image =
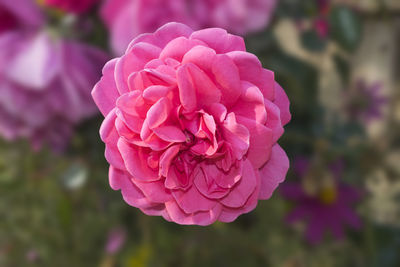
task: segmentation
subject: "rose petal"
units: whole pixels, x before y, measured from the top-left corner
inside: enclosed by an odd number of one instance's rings
[[[125,202],[132,206],[140,208],[148,208],[154,205],[148,200],[140,189],[136,185],[132,183],[129,176],[126,172],[116,169],[111,166],[109,170],[109,179],[110,185],[112,189],[117,190],[121,189],[121,192]]]
[[[158,57],[161,51],[159,47],[146,43],[137,43],[131,48],[130,52],[122,57],[116,62],[115,71],[115,79],[116,85],[118,90],[121,95],[125,93],[129,92],[128,81],[128,77],[133,73],[138,71],[142,69],[147,62]]]
[[[173,160],[180,150],[180,146],[179,145],[175,145],[170,147],[161,155],[160,159],[159,174],[160,175],[166,177],[167,177],[167,175]]]
[[[216,82],[220,85],[219,89],[221,90],[222,96],[221,103],[225,105],[225,106],[229,106],[235,103],[238,99],[241,94],[241,88],[239,72],[236,66],[233,62],[228,56],[224,55],[217,55],[213,61],[212,66],[212,72],[215,78]]]
[[[172,194],[171,196],[170,190],[166,189],[162,180],[154,181],[140,181],[133,178],[132,177],[132,182],[139,188],[150,202],[157,203],[164,203],[170,201],[172,198]]]
[[[265,107],[268,115],[268,119],[265,125],[273,131],[273,143],[276,143],[279,138],[281,137],[284,132],[283,125],[282,127],[280,116],[280,108],[270,101],[266,99],[265,100]]]
[[[117,145],[127,169],[134,179],[148,182],[153,181],[159,180],[158,172],[153,170],[149,168],[147,164],[143,164],[147,162],[148,155],[144,150],[146,149],[141,147],[130,144],[121,137],[118,141]]]
[[[178,82],[179,94],[182,105],[188,112],[192,112],[196,110],[206,106],[220,101],[221,93],[207,75],[200,69],[196,65],[189,63],[181,67],[177,71],[177,78]]]
[[[187,214],[179,207],[175,201],[170,201],[165,204],[168,213],[171,219],[175,222],[179,224],[188,225],[193,225],[193,224],[205,226],[209,225],[213,223],[217,220],[222,209],[220,205],[215,205],[213,209],[208,211],[200,212],[193,214]]]
[[[235,104],[230,110],[230,111],[235,113],[237,116],[239,115],[253,120],[260,124],[265,125],[267,121],[267,117],[267,113],[264,102],[264,95],[260,92],[259,88],[248,82],[242,80],[241,85],[241,94],[239,100]],[[270,117],[268,117],[268,120],[270,120]]]
[[[108,113],[103,122],[100,128],[100,134],[101,140],[105,143],[116,143],[118,140],[119,136],[115,128],[116,113],[115,112],[116,109],[113,109],[112,111]]]
[[[238,183],[232,188],[230,193],[225,197],[220,202],[227,207],[236,208],[243,206],[246,202],[251,194],[253,193],[257,186],[257,180],[255,172],[251,162],[247,160],[243,162],[242,177]]]
[[[226,53],[232,51],[245,51],[245,46],[243,38],[239,36],[228,34],[225,30],[218,28],[208,28],[210,29],[205,29],[194,32],[191,34],[190,39],[195,39],[203,41],[205,43],[219,54]]]
[[[115,66],[117,59],[113,59],[107,63],[104,67],[102,71],[103,75],[99,82],[95,85],[92,92],[92,96],[96,104],[100,110],[105,117],[115,106],[116,101],[119,96],[119,93],[116,87],[114,77],[114,72]]]
[[[257,185],[255,189],[246,202],[242,207],[238,208],[231,208],[224,206],[221,212],[219,219],[222,222],[230,222],[235,221],[237,217],[241,215],[249,212],[255,209],[257,205],[260,188],[260,178],[257,172],[255,172],[256,178],[256,185]]]
[[[282,126],[286,125],[291,119],[291,116],[289,108],[290,104],[289,100],[286,94],[282,88],[278,83],[275,83],[275,97],[274,104],[278,106],[280,110],[280,116],[282,124]]]
[[[198,40],[191,40],[184,37],[179,37],[169,42],[162,51],[159,57],[162,61],[163,60],[167,58],[171,58],[176,60],[181,61],[186,52],[187,52],[192,48],[198,45],[205,45],[204,43]]]
[[[274,73],[271,71],[262,68],[261,63],[257,57],[251,53],[238,51],[226,53],[233,61],[238,68],[241,80],[247,81],[257,86],[260,90],[264,96],[266,98],[272,101],[275,97],[274,78]]]
[[[250,134],[247,128],[242,125],[237,123],[236,118],[234,113],[228,113],[227,117],[222,126],[222,133],[225,140],[232,146],[235,157],[239,160],[245,155],[249,147],[250,141]]]
[[[207,198],[202,195],[194,185],[192,185],[187,191],[179,190],[173,190],[172,193],[177,203],[182,209],[185,213],[194,213],[200,211],[209,211],[218,203],[215,201]]]
[[[216,54],[214,50],[208,47],[199,45],[194,47],[187,52],[183,57],[182,61],[182,65],[184,65],[188,63],[193,63],[208,74],[211,72],[211,67],[215,58]]]
[[[267,199],[271,197],[273,192],[278,186],[282,182],[283,182],[286,176],[289,166],[289,161],[287,156],[284,150],[276,143],[272,148],[271,155],[269,161],[260,169],[261,183],[260,195],[260,199]]]
[[[250,144],[248,150],[247,157],[252,163],[254,167],[258,169],[264,165],[270,157],[271,149],[273,144],[273,134],[271,130],[265,126],[260,124],[257,122],[241,116],[237,116],[237,120],[240,124],[245,126],[249,132],[250,136]]]

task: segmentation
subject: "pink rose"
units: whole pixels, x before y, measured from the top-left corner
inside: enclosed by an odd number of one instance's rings
[[[103,69],[103,77],[94,88],[92,94],[95,101],[105,118],[100,130],[101,139],[106,143],[105,157],[110,164],[109,178],[111,187],[116,190],[120,189],[127,203],[142,210],[145,214],[163,216],[166,220],[184,224],[208,225],[216,221],[231,222],[240,215],[255,209],[258,199],[268,199],[279,184],[284,180],[289,164],[286,154],[276,142],[284,132],[283,126],[290,121],[289,101],[283,89],[275,82],[273,72],[263,68],[256,56],[246,52],[242,37],[229,34],[224,29],[214,28],[195,31],[182,24],[168,23],[152,34],[143,34],[134,39],[123,56],[109,61]]]
[[[267,25],[276,6],[276,0],[106,0],[101,8],[101,16],[110,32],[110,41],[112,50],[118,55],[122,54],[131,40],[139,34],[147,32],[152,32],[166,23],[172,21],[185,23],[195,29],[199,29],[207,27],[221,27],[238,34],[246,34],[246,33],[260,30]]]
[[[83,13],[87,11],[96,4],[99,0],[43,0],[45,5],[63,10],[64,11],[72,13]]]

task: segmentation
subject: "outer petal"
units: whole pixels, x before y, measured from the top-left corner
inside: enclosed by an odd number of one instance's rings
[[[247,81],[255,85],[260,89],[264,96],[266,98],[272,101],[275,97],[275,85],[274,76],[273,72],[266,69],[263,69],[261,63],[257,57],[253,54],[247,52],[237,51],[226,53],[235,63],[239,70],[241,80]]]
[[[115,128],[115,124],[116,116],[115,109],[112,110],[112,111],[108,113],[103,122],[100,128],[100,134],[101,140],[105,143],[112,143],[116,144],[118,140],[119,136],[118,133]]]
[[[182,60],[182,65],[189,63],[193,63],[208,74],[210,74],[212,64],[213,64],[216,54],[214,50],[208,47],[199,45],[194,47],[185,54]]]
[[[158,29],[154,34],[154,42],[161,48],[163,48],[172,40],[179,37],[184,37],[189,38],[193,31],[192,29],[184,24],[175,22],[171,22],[166,24]]]
[[[222,211],[220,215],[219,220],[223,222],[231,222],[235,220],[239,215],[247,213],[253,210],[257,206],[260,187],[260,178],[257,172],[255,172],[256,176],[256,183],[257,185],[255,189],[248,199],[246,203],[241,207],[239,208],[229,208],[225,206]]]
[[[258,87],[246,81],[241,81],[241,95],[239,99],[235,104],[230,110],[236,114],[253,120],[260,124],[264,125],[267,121],[267,112],[265,108],[264,100],[264,96],[260,91]],[[270,119],[268,113],[268,121]]]
[[[222,204],[229,207],[234,208],[242,207],[245,204],[249,197],[255,190],[257,186],[257,178],[254,170],[252,164],[247,159],[243,164],[242,178],[231,190],[229,194],[221,200]]]
[[[137,37],[132,40],[127,49],[127,53],[131,50],[134,45],[140,42],[146,42],[157,46],[162,49],[172,40],[179,37],[184,37],[188,38],[193,31],[191,28],[181,23],[174,22],[170,22],[161,27],[153,34],[147,33],[138,35]]]
[[[281,137],[284,132],[284,130],[281,121],[280,115],[280,111],[279,107],[267,99],[265,99],[265,107],[268,115],[268,119],[265,125],[273,131],[273,141],[275,144],[280,137]]]
[[[289,108],[290,104],[289,100],[286,94],[282,88],[278,83],[275,83],[275,97],[274,104],[275,104],[279,107],[281,120],[283,126],[287,124],[291,119],[291,116]]]
[[[111,188],[115,190],[119,190],[120,188],[124,199],[129,205],[140,208],[143,207],[149,207],[153,205],[144,195],[142,191],[138,188],[131,182],[129,174],[127,172],[116,169],[111,166],[109,170],[109,180]]]
[[[208,28],[191,33],[190,39],[195,39],[203,41],[205,43],[219,54],[226,53],[232,51],[245,51],[245,46],[243,38],[239,36],[228,34],[225,30],[218,28]]]
[[[171,220],[179,224],[187,225],[191,225],[195,224],[205,226],[209,225],[213,223],[218,219],[222,209],[220,205],[216,205],[212,210],[190,214],[185,213],[177,204],[175,201],[170,201],[165,204],[166,208]]]
[[[123,161],[122,157],[119,151],[118,150],[117,145],[112,143],[108,143],[110,144],[106,144],[105,149],[105,157],[108,163],[112,166],[118,169],[125,170],[125,165]]]
[[[222,95],[221,103],[227,106],[234,104],[238,99],[241,94],[241,88],[239,72],[236,66],[228,56],[224,55],[217,55],[213,61],[212,66],[212,72],[215,78],[215,81],[219,84]]]
[[[286,176],[289,166],[289,160],[284,150],[277,144],[272,147],[271,156],[269,160],[260,170],[261,182],[260,199],[266,199],[270,198],[273,192],[281,182],[283,182]]]
[[[184,37],[179,37],[175,39],[174,39],[167,44],[162,51],[159,58],[164,61],[167,58],[172,58],[176,60],[181,61],[186,52],[187,52],[192,48],[199,45],[205,45],[204,43],[198,40],[191,40]]]
[[[271,151],[273,144],[273,135],[271,130],[265,126],[255,121],[246,118],[241,116],[237,116],[238,123],[245,126],[248,130],[250,134],[250,143],[247,155],[247,157],[251,162],[256,169],[262,167],[267,161],[270,157]]]
[[[182,208],[185,213],[194,213],[200,211],[208,211],[212,209],[217,203],[215,200],[212,200],[205,197],[199,192],[195,185],[192,185],[187,191],[179,190],[173,190],[173,192],[172,193],[178,205]]]
[[[172,198],[172,194],[171,196],[170,190],[166,189],[164,185],[164,182],[160,180],[156,181],[148,182],[139,181],[132,178],[132,182],[138,187],[149,200],[150,201],[154,203],[164,203],[171,200]]]
[[[102,71],[103,75],[99,82],[95,86],[92,92],[92,96],[96,104],[99,108],[103,115],[105,116],[115,107],[117,98],[119,97],[119,93],[116,87],[114,78],[114,74],[115,66],[117,59],[113,59],[106,63]]]
[[[136,180],[145,181],[149,182],[150,181],[154,181],[159,180],[158,172],[149,168],[149,166],[143,162],[147,162],[146,153],[144,152],[144,148],[136,146],[130,144],[126,141],[124,139],[120,138],[118,142],[118,148],[124,161],[126,168],[129,172]]]
[[[129,53],[123,56],[116,62],[115,71],[115,77],[116,85],[118,90],[121,95],[125,93],[129,92],[128,81],[128,77],[133,73],[143,69],[146,63],[153,59],[158,58],[161,51],[159,47],[152,45],[148,43],[136,43],[131,49]]]

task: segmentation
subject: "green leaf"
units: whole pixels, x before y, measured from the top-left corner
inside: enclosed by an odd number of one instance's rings
[[[361,40],[362,28],[360,20],[357,14],[350,9],[346,7],[342,6],[335,6],[330,15],[330,19],[331,29],[333,37],[337,43],[345,49],[349,51],[354,51],[358,46]]]
[[[309,30],[304,32],[303,32],[301,36],[301,40],[303,47],[310,51],[319,52],[324,50],[326,46],[326,40],[318,36],[317,32],[314,30]]]

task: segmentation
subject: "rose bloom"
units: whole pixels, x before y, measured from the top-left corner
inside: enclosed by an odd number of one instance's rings
[[[0,43],[0,135],[7,140],[14,140],[18,138],[26,138],[31,141],[33,148],[39,149],[45,141],[55,150],[59,151],[63,149],[73,131],[73,126],[83,119],[95,114],[97,110],[90,95],[90,89],[98,79],[100,70],[107,58],[103,52],[91,46],[74,41],[51,36],[48,32],[42,29],[46,20],[38,7],[33,5],[31,0],[15,0],[19,4],[6,0],[0,0],[0,13],[5,15],[6,20],[1,20]]]
[[[103,69],[103,77],[94,88],[92,94],[95,101],[105,118],[100,130],[101,139],[106,143],[105,157],[110,164],[109,177],[111,187],[116,190],[120,189],[127,203],[142,210],[145,214],[163,216],[166,220],[184,224],[208,225],[216,221],[230,222],[255,208],[259,199],[268,199],[278,185],[284,180],[289,164],[286,154],[276,142],[284,132],[283,126],[290,121],[289,102],[284,90],[275,82],[273,72],[264,69],[255,55],[246,52],[242,37],[229,34],[223,29],[213,28],[196,31],[180,23],[168,23],[152,34],[143,34],[134,39],[123,56],[109,61]]]
[[[75,13],[79,14],[82,13],[86,12],[98,2],[98,0],[43,0],[43,3],[48,6],[55,8],[57,8],[66,12]]]
[[[330,231],[336,239],[343,239],[345,235],[344,230],[346,226],[358,230],[362,224],[360,219],[352,208],[353,205],[360,200],[361,196],[360,190],[344,183],[340,180],[343,172],[343,162],[338,160],[330,164],[327,169],[326,173],[322,173],[318,172],[318,167],[321,169],[321,166],[312,166],[309,159],[298,157],[294,163],[294,172],[302,179],[298,182],[286,182],[280,187],[280,191],[283,197],[293,202],[295,206],[289,213],[286,218],[287,223],[292,224],[301,221],[305,221],[307,225],[305,233],[306,240],[311,244],[316,244],[322,241],[323,236],[325,231]]]
[[[100,14],[103,20],[110,32],[110,39],[111,47],[115,54],[121,55],[131,40],[139,34],[146,32],[152,32],[161,26],[168,22],[173,21],[185,23],[195,29],[199,29],[207,27],[222,27],[234,33],[241,34],[260,30],[267,25],[276,6],[276,0],[106,0],[101,8]]]

